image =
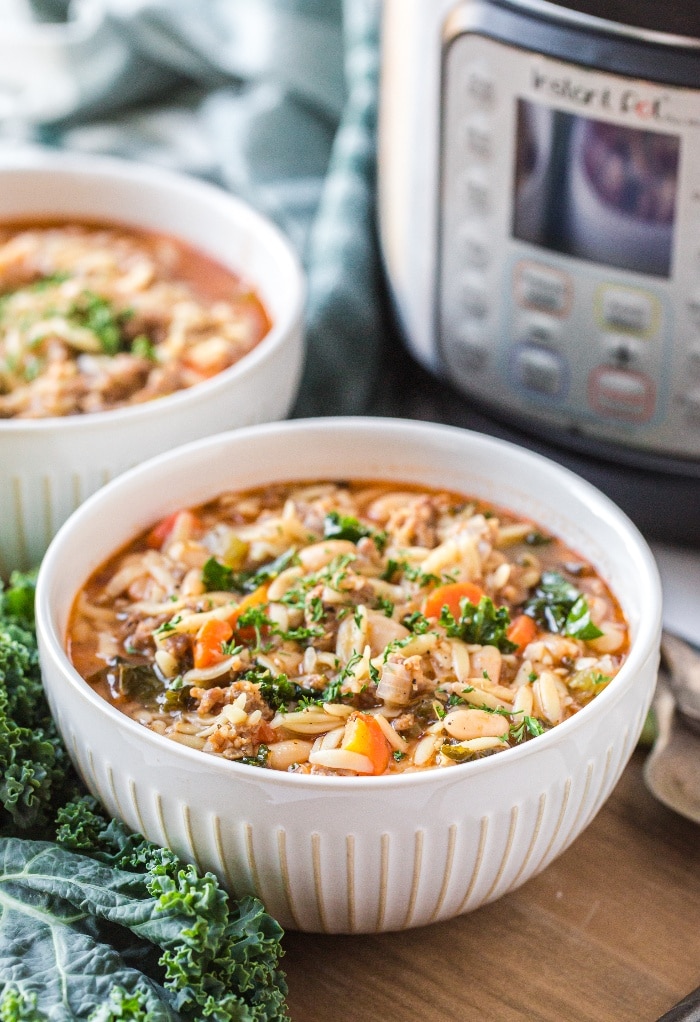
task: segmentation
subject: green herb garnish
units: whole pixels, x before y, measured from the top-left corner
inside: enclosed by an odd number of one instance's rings
[[[518,647],[507,638],[507,630],[510,624],[510,614],[506,607],[495,607],[491,598],[487,596],[482,596],[477,606],[464,598],[460,602],[460,613],[458,621],[446,606],[442,608],[439,620],[449,637],[456,637],[469,644],[488,645],[496,646],[503,653],[511,653]]]

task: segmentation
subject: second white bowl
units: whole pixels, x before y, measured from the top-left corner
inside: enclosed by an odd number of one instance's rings
[[[144,404],[94,414],[36,420],[0,419],[0,576],[36,565],[59,526],[88,495],[124,470],[152,456],[200,437],[236,427],[285,417],[291,409],[300,381],[303,358],[303,307],[306,289],[303,274],[291,245],[273,224],[239,199],[214,186],[158,168],[124,161],[38,150],[6,157],[0,162],[0,221],[68,219],[116,222],[179,237],[249,281],[267,309],[273,324],[267,336],[235,365],[199,385]]]

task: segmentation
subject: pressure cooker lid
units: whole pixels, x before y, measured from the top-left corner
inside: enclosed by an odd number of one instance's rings
[[[577,12],[651,32],[687,37],[700,40],[700,5],[694,0],[565,0],[549,0],[552,4]]]

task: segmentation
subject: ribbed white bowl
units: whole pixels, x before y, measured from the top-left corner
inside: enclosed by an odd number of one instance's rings
[[[0,420],[0,578],[14,568],[26,568],[37,564],[58,527],[86,497],[122,471],[175,446],[222,430],[286,417],[291,408],[299,386],[303,355],[302,317],[305,289],[303,274],[291,246],[275,226],[243,202],[220,189],[187,177],[138,163],[40,150],[29,150],[0,160],[0,221],[49,218],[85,218],[129,224],[180,237],[242,275],[260,295],[274,323],[267,337],[237,364],[196,387],[142,405],[88,415],[40,420]]]
[[[643,539],[622,512],[592,486],[551,462],[515,446],[456,428],[414,422],[357,418],[295,421],[245,429],[191,444],[125,474],[86,502],[59,532],[42,563],[37,590],[37,620],[42,668],[47,695],[72,757],[90,789],[125,823],[217,874],[235,895],[256,893],[285,927],[323,932],[366,932],[402,929],[452,917],[497,898],[526,881],[559,855],[592,819],[615,785],[637,741],[655,685],[661,624],[660,586],[655,564]],[[147,731],[98,697],[69,665],[62,643],[75,590],[108,555],[168,511],[207,500],[227,488],[250,487],[279,479],[354,478],[403,481],[442,486],[497,502],[552,530],[597,567],[620,600],[632,630],[631,656],[609,687],[574,717],[527,744],[483,760],[443,769],[383,778],[333,778],[277,773],[213,758]]]

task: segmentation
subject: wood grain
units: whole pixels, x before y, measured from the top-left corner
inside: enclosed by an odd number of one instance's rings
[[[653,1022],[700,983],[700,828],[665,809],[650,796],[642,781],[643,752],[637,751],[607,803],[581,837],[539,876],[499,901],[447,923],[381,936],[332,937],[286,933],[284,965],[289,985],[289,1006],[293,1022],[397,1022],[431,1022],[444,1019],[502,1022]]]

